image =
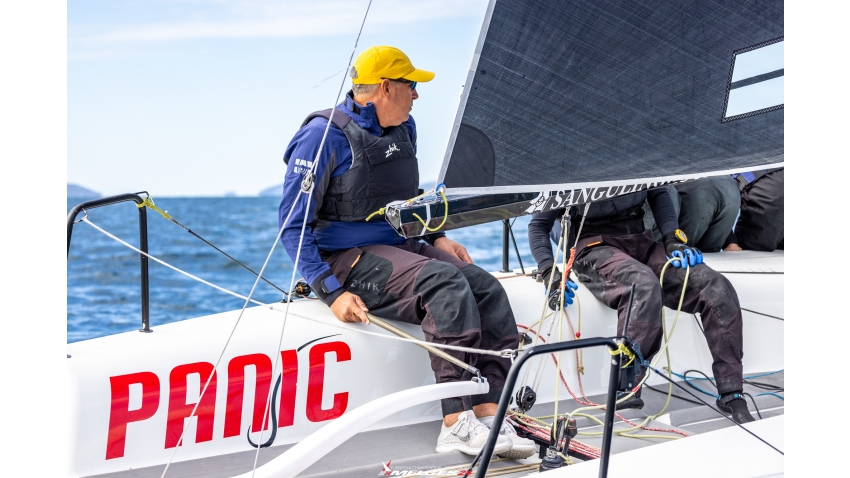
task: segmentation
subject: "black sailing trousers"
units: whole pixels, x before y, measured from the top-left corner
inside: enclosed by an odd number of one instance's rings
[[[357,294],[373,314],[379,317],[421,325],[427,342],[454,345],[498,351],[519,346],[519,336],[511,307],[506,294],[498,279],[475,265],[466,263],[436,248],[413,239],[409,239],[399,246],[371,245],[336,252],[326,260],[347,291]],[[490,389],[487,394],[447,399],[442,400],[443,415],[461,412],[481,403],[498,403],[511,362],[509,358],[447,350],[443,351],[478,368],[489,383]],[[472,378],[469,372],[443,359],[429,354],[437,383],[464,381]]]
[[[664,275],[663,290],[659,282],[661,270],[667,260],[664,245],[654,240],[650,230],[641,234],[610,236],[592,236],[579,240],[580,251],[573,267],[580,281],[600,300],[610,307],[618,310],[618,331],[622,330],[627,312],[631,283],[636,285],[632,315],[627,334],[639,343],[643,357],[649,359],[660,350],[662,335],[661,311],[662,305],[675,310],[678,306],[686,269],[668,266]],[[691,314],[699,313],[707,343],[713,359],[712,368],[719,394],[742,391],[742,359],[743,353],[742,316],[736,292],[730,282],[722,275],[703,263],[691,268],[681,311]]]

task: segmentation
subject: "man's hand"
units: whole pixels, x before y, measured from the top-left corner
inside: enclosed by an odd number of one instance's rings
[[[346,291],[335,300],[331,306],[331,310],[338,320],[351,323],[362,322],[369,326],[370,322],[366,314],[368,309],[360,298],[356,295],[350,292]]]
[[[561,298],[560,283],[558,284],[553,284],[553,290],[550,294],[547,301],[548,306],[551,310],[556,311],[560,309],[560,300]],[[571,280],[568,279],[565,285],[564,291],[566,292],[564,299],[564,307],[571,305],[575,296],[575,292],[574,291],[578,289],[578,285]]]
[[[671,262],[671,266],[678,268],[686,268],[689,266],[695,266],[703,263],[703,254],[695,247],[687,245],[684,239],[684,233],[678,230],[675,233],[664,234],[663,239],[668,260],[673,258],[678,259]],[[677,232],[681,234],[681,237],[677,236]]]
[[[468,253],[465,247],[454,241],[445,237],[440,237],[434,243],[434,247],[455,257],[465,262],[472,264],[474,262]]]
[[[730,243],[724,250],[724,252],[732,252],[743,251],[743,250],[738,244],[734,243]]]

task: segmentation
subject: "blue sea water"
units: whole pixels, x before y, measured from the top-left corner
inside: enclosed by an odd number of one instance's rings
[[[84,223],[79,223],[74,228],[67,266],[67,339],[69,343],[139,329],[141,324],[140,256]],[[276,237],[279,198],[271,197],[246,198],[158,198],[155,203],[184,225],[256,271],[260,270]],[[253,275],[171,222],[148,209],[148,237],[150,254],[176,267],[227,289],[247,295],[255,279]],[[242,308],[243,301],[180,274],[158,263],[150,261],[150,311],[152,328],[167,323]],[[464,245],[476,263],[486,270],[495,271],[502,268],[502,222],[494,222],[451,231],[448,236]],[[137,208],[134,203],[121,203],[90,210],[88,216],[93,223],[137,247],[139,240]],[[284,290],[288,288],[293,268],[286,251],[278,244],[263,275]],[[527,227],[530,216],[515,219],[513,230],[526,270],[530,271],[534,266],[527,239]],[[261,281],[254,295],[261,302],[281,301],[281,292]],[[519,263],[511,243],[510,268],[519,268]],[[68,210],[81,201],[68,199]]]

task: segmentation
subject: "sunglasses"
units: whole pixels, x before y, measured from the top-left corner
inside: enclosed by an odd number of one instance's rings
[[[405,79],[398,79],[386,78],[392,81],[400,82],[402,83],[409,84],[411,90],[415,90],[417,85],[417,81],[412,81]]]

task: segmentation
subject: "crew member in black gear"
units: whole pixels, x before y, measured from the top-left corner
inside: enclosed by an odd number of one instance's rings
[[[734,228],[734,232],[730,233],[724,246],[724,251],[735,251],[748,250],[765,251],[784,250],[784,168],[766,170],[736,174],[735,178],[740,190],[740,215]]]
[[[702,252],[687,244],[687,238],[678,228],[678,220],[668,191],[664,188],[635,193],[591,204],[578,240],[571,238],[569,244],[576,244],[576,258],[573,268],[580,282],[609,307],[618,309],[618,331],[622,331],[628,306],[630,286],[635,283],[635,297],[627,334],[638,343],[644,358],[651,359],[660,349],[662,336],[661,307],[677,308],[685,276],[685,265],[691,268],[682,307],[682,311],[700,316],[708,345],[713,358],[713,372],[720,397],[717,406],[741,423],[753,421],[743,397],[742,338],[742,316],[736,292],[728,280],[702,262]],[[556,221],[563,220],[566,210],[562,208],[535,215],[529,223],[529,243],[545,285],[555,268],[550,236]],[[642,204],[647,200],[664,239],[657,242],[651,232],[644,229]],[[584,205],[572,208],[569,216],[571,236],[575,234],[585,210]],[[618,408],[643,408],[639,390],[635,396],[619,404]],[[669,257],[682,257],[666,268],[663,289],[659,282],[660,273]]]

